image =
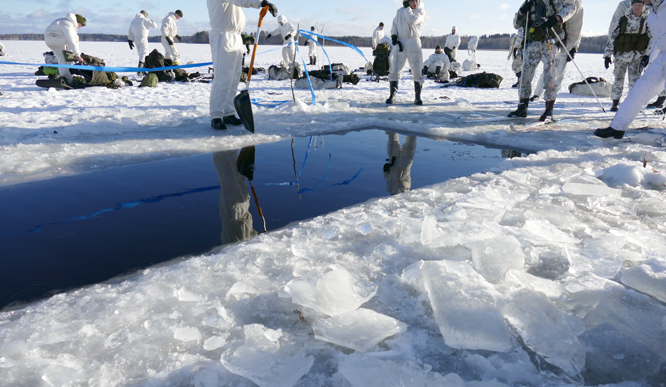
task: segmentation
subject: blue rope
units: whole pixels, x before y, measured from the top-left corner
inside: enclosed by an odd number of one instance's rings
[[[316,96],[314,92],[309,74],[308,70],[303,57],[301,54],[299,48],[298,50],[298,45],[296,45],[296,49],[302,61],[304,70],[306,75],[311,93],[311,94],[313,105],[317,106],[316,105]]]
[[[322,50],[327,58],[329,64],[330,78],[331,83],[332,81],[332,77],[333,73],[332,70],[332,66],[330,58],[323,45],[319,43],[317,39],[307,35],[310,34],[306,31],[301,30],[301,32],[305,32],[306,34],[304,36],[314,42],[322,48]]]
[[[357,47],[351,44],[344,42],[331,38],[321,35],[307,31],[300,30],[299,32],[306,35],[310,35],[319,37],[323,39],[335,42],[353,49],[361,55],[366,61],[366,62],[370,62],[364,55],[361,50]]]
[[[155,68],[121,67],[105,67],[99,66],[77,65],[49,64],[40,64],[24,63],[0,61],[0,64],[28,66],[39,66],[61,68],[65,68],[96,71],[113,72],[150,72],[167,70],[188,68],[201,67],[213,65],[213,63],[211,62],[173,66]]]

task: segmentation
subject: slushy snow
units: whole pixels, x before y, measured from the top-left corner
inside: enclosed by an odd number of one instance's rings
[[[607,126],[613,115],[602,113],[594,99],[568,94],[565,86],[581,79],[573,67],[569,69],[555,107],[556,124],[528,132],[513,131],[502,118],[517,105],[514,78],[503,51],[478,51],[481,69],[505,77],[500,89],[443,88],[429,80],[423,87],[423,106],[414,106],[411,77],[405,69],[395,105],[386,107],[388,84],[364,81],[335,90],[318,90],[314,106],[309,90],[295,90],[299,102],[293,103],[289,81],[269,81],[262,72],[252,79],[256,132],[254,136],[238,126],[219,133],[209,128],[209,83],[161,83],[155,88],[91,88],[75,91],[46,90],[35,86],[34,66],[0,65],[0,185],[7,188],[20,183],[204,153],[237,149],[249,145],[364,128],[375,128],[492,145],[531,153],[525,157],[506,159],[493,170],[370,201],[301,222],[173,264],[145,269],[124,280],[89,286],[0,313],[0,387],[83,386],[439,386],[476,387],[606,385],[620,387],[664,386],[666,375],[666,302],[663,290],[666,261],[666,157],[663,125],[647,110],[633,125],[654,127],[650,131],[628,132],[625,140],[603,140],[591,135],[591,129]],[[102,57],[110,66],[134,66],[137,57],[124,43],[80,42],[84,53]],[[5,42],[14,62],[42,63],[44,42]],[[587,75],[613,79],[612,70],[604,70],[601,55],[578,54],[575,61]],[[356,70],[366,61],[350,48],[326,48],[332,62],[341,62]],[[209,45],[181,44],[182,62],[210,62]],[[256,65],[266,68],[281,61],[279,47],[260,47]],[[541,113],[542,101],[531,104],[529,123]],[[367,58],[372,58],[370,48],[361,48]]]

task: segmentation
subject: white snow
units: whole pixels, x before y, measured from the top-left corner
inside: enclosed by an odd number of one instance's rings
[[[507,159],[493,170],[360,204],[170,265],[146,269],[120,282],[100,284],[60,294],[40,302],[0,313],[0,386],[278,386],[369,385],[532,386],[609,385],[628,387],[660,385],[666,378],[666,306],[663,293],[666,256],[666,157],[663,124],[647,112],[640,115],[634,125],[655,127],[648,132],[627,134],[631,141],[598,139],[590,131],[607,125],[613,115],[602,113],[594,98],[569,95],[565,86],[582,78],[571,66],[554,109],[559,121],[551,131],[513,132],[506,121],[495,121],[515,108],[516,91],[505,51],[478,51],[480,69],[506,77],[499,90],[442,88],[429,81],[423,87],[424,106],[414,106],[411,76],[405,70],[395,106],[385,106],[388,84],[362,81],[339,90],[316,90],[317,104],[313,106],[309,90],[295,90],[299,102],[286,102],[276,108],[254,105],[255,135],[235,126],[223,133],[210,130],[208,111],[210,83],[161,83],[155,88],[90,89],[60,92],[35,87],[34,67],[0,64],[0,185],[7,187],[24,182],[243,147],[247,145],[362,128],[382,128],[529,151],[528,157]],[[103,58],[109,66],[134,66],[137,57],[124,43],[81,42],[83,52]],[[292,101],[289,81],[270,81],[262,74],[253,77],[250,94],[264,102]],[[42,63],[44,42],[4,42],[13,62]],[[612,69],[605,71],[600,55],[578,54],[575,60],[586,75],[612,79]],[[332,60],[357,69],[366,63],[349,48],[326,48]],[[210,62],[208,45],[179,45],[184,62]],[[280,51],[261,47],[257,57],[259,68],[279,63]],[[530,117],[537,118],[544,103],[531,103]],[[377,333],[369,345],[359,345],[366,332]],[[374,316],[365,325],[359,316]]]

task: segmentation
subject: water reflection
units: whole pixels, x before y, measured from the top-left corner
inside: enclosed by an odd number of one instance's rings
[[[397,133],[393,133],[385,132],[388,136],[387,149],[387,162],[383,167],[383,172],[386,183],[386,190],[393,195],[404,192],[409,191],[412,185],[411,174],[411,170],[416,148],[416,136],[410,135],[406,136],[405,141],[401,148],[399,136]]]

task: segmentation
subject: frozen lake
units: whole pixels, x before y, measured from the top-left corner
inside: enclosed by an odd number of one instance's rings
[[[405,68],[396,106],[387,107],[388,82],[347,84],[341,89],[317,91],[315,106],[308,90],[296,90],[298,101],[269,106],[271,102],[291,100],[289,81],[268,81],[266,75],[253,76],[251,95],[268,104],[253,107],[257,132],[253,135],[238,127],[219,133],[209,127],[209,83],[160,84],[155,88],[88,89],[63,93],[36,87],[33,67],[0,64],[0,184],[4,190],[17,190],[26,184],[45,187],[32,193],[34,207],[13,213],[8,229],[23,222],[22,230],[114,208],[118,203],[143,203],[131,209],[155,220],[148,228],[159,237],[169,222],[140,200],[219,186],[211,154],[236,154],[241,147],[256,146],[258,160],[265,155],[260,144],[288,144],[292,138],[308,138],[364,128],[380,128],[406,135],[418,135],[526,151],[528,156],[502,160],[489,170],[469,170],[442,183],[433,181],[421,186],[414,174],[411,190],[389,196],[381,172],[386,161],[386,139],[374,159],[379,197],[287,225],[254,238],[143,271],[123,280],[87,286],[0,314],[0,386],[337,386],[441,385],[470,387],[607,385],[623,387],[664,386],[666,343],[666,155],[661,118],[644,111],[634,126],[650,126],[650,131],[634,132],[621,141],[596,139],[590,130],[607,126],[613,114],[602,112],[595,99],[569,94],[565,86],[581,79],[573,67],[568,72],[554,112],[560,123],[541,131],[514,132],[502,118],[515,107],[514,78],[504,51],[479,51],[480,69],[504,76],[500,89],[443,88],[429,81],[424,85],[423,106],[414,106],[411,77]],[[49,207],[49,185],[67,179],[120,175],[125,168],[137,171],[162,163],[178,165],[199,158],[205,162],[209,183],[185,184],[192,175],[160,173],[164,185],[120,184],[108,193],[115,198],[103,204],[85,201]],[[82,42],[83,52],[101,57],[111,66],[133,66],[138,59],[125,43]],[[294,187],[258,184],[293,182],[293,160],[285,175],[265,180],[262,172],[273,163],[257,161],[255,189],[263,207],[270,202],[264,190]],[[5,42],[11,60],[24,63],[42,63],[43,42]],[[575,60],[586,75],[612,79],[612,69],[604,70],[601,55],[579,54]],[[366,64],[362,56],[347,47],[326,49],[332,61],[358,68]],[[183,62],[210,62],[207,45],[180,45]],[[261,47],[257,64],[264,68],[279,61],[279,48]],[[209,195],[209,215],[219,216],[218,193],[213,189],[179,198]],[[41,207],[58,212],[51,221],[25,221]],[[539,116],[544,102],[534,102],[528,119],[515,122],[519,128]],[[360,166],[321,183],[347,181]],[[166,238],[141,255],[149,256],[172,243]],[[118,247],[129,244],[136,234],[116,238]],[[3,243],[1,257],[17,266]],[[103,222],[126,210],[104,212]],[[48,270],[45,277],[60,278],[58,270]],[[27,246],[15,252],[34,258]],[[418,138],[418,158],[427,153]],[[311,179],[322,179],[321,165]],[[86,211],[74,213],[73,208],[89,205]],[[98,197],[108,194],[100,183]],[[109,253],[118,263],[126,257]],[[331,169],[338,164],[332,152]]]

